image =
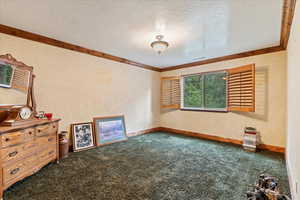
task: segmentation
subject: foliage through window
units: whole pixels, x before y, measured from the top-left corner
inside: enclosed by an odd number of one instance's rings
[[[223,72],[206,73],[187,76],[183,77],[183,95],[182,108],[185,109],[212,110],[226,110],[227,105],[226,84],[226,78],[227,74],[224,70]]]
[[[11,83],[13,72],[13,68],[9,65],[0,63],[0,86],[5,87],[7,87],[11,85]]]

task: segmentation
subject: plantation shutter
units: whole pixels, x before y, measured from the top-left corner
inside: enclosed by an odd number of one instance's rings
[[[161,80],[161,108],[179,109],[180,107],[180,77],[163,77]]]
[[[29,88],[30,82],[30,76],[31,72],[27,70],[23,70],[18,68],[15,68],[12,81],[12,88],[15,89],[16,89],[22,92],[27,93]]]
[[[254,112],[255,112],[255,66],[256,65],[252,64],[251,65],[241,66],[243,67],[234,68],[227,70],[228,72],[228,111]]]

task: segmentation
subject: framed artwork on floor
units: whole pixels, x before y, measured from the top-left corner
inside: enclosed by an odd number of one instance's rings
[[[73,151],[76,152],[88,149],[94,148],[95,146],[95,140],[93,128],[93,124],[90,122],[86,122],[88,123],[81,123],[73,124],[71,125],[73,141]]]
[[[96,142],[97,146],[99,146],[127,140],[128,139],[126,131],[125,122],[125,120],[123,115],[119,116],[101,117],[97,117],[93,119],[96,137]]]

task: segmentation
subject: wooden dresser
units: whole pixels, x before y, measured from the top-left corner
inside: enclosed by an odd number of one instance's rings
[[[0,176],[0,199],[2,200],[3,192],[5,190],[10,186],[20,180],[35,173],[50,162],[54,161],[58,161],[59,157],[58,134],[58,125],[59,119],[52,120],[39,120],[23,125],[11,127],[5,126],[0,126],[1,157],[0,164],[1,169]]]

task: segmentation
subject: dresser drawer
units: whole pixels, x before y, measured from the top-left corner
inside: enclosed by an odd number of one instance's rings
[[[49,129],[49,134],[52,134],[50,135],[55,134],[56,134],[58,130],[58,123],[52,123],[48,125],[50,126]]]
[[[37,164],[37,159],[36,154],[35,156],[31,156],[25,159],[10,165],[3,167],[3,181],[4,185],[8,185],[15,181],[17,181],[19,177],[27,176],[28,175],[32,174],[32,170]]]
[[[21,131],[22,132],[25,134],[25,140],[28,141],[33,140],[33,139],[35,135],[35,129],[33,128],[29,128]]]
[[[48,124],[46,125],[44,125],[36,127],[36,135],[37,137],[44,136],[49,134],[50,125]]]
[[[36,136],[39,137],[47,135],[52,135],[56,134],[56,133],[58,129],[58,124],[56,123],[52,123],[50,124],[39,126],[36,128]]]
[[[56,142],[56,135],[47,135],[43,137],[36,138],[36,140],[39,146],[39,149],[43,149],[47,147],[47,146],[51,146],[56,144],[57,140]]]
[[[30,128],[31,129],[25,129],[21,131],[14,132],[5,134],[1,136],[2,145],[2,149],[3,148],[7,147],[12,146],[23,143],[27,141],[33,140],[34,136],[34,129]]]
[[[36,141],[32,141],[23,144],[5,148],[1,150],[1,156],[3,163],[3,165],[6,165],[12,162],[14,162],[22,158],[32,154],[37,150],[38,144]]]
[[[39,165],[43,166],[49,162],[55,159],[56,159],[57,155],[56,153],[57,153],[56,145],[52,145],[47,148],[42,150],[42,151],[37,154],[39,162]]]

